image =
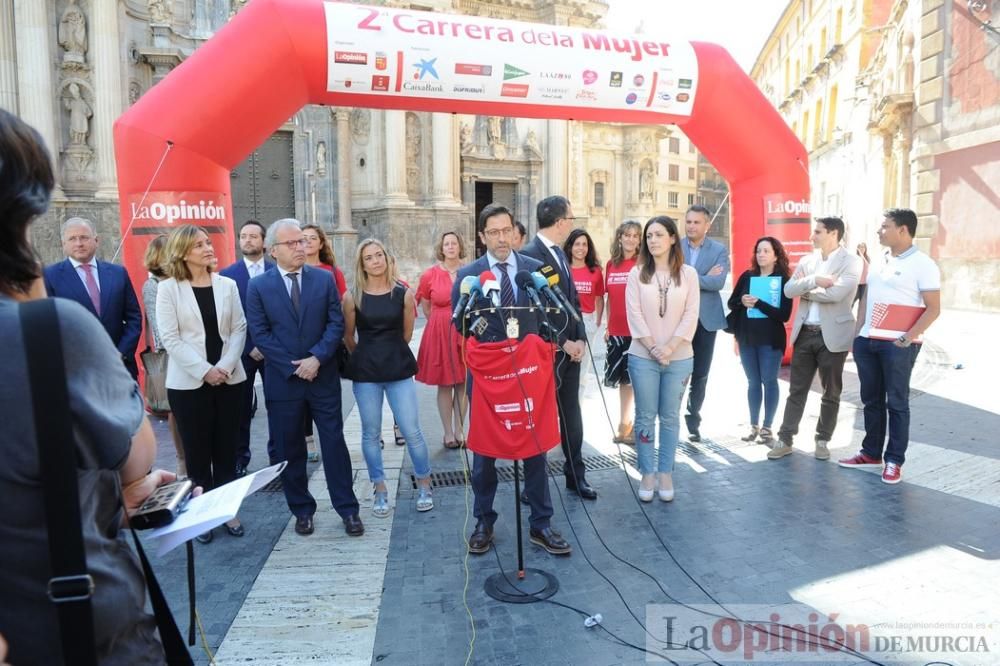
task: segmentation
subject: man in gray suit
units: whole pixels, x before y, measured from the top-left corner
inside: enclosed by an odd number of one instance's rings
[[[854,338],[855,322],[852,307],[862,269],[862,258],[840,246],[846,229],[844,222],[838,217],[816,218],[811,240],[818,252],[802,258],[790,280],[785,284],[784,293],[788,298],[801,297],[792,330],[793,355],[790,372],[790,386],[777,443],[768,454],[768,459],[777,460],[792,453],[793,437],[797,433],[811,385],[818,370],[823,391],[819,420],[816,427],[814,456],[822,461],[829,458],[828,444],[832,437],[838,415],[844,364]]]
[[[692,343],[694,354],[694,362],[685,417],[690,441],[696,442],[701,441],[700,425],[701,419],[700,411],[705,399],[708,375],[712,361],[717,331],[726,327],[725,314],[720,293],[730,269],[729,257],[725,247],[720,243],[707,237],[712,219],[711,213],[705,206],[693,205],[686,211],[685,226],[686,237],[681,240],[685,263],[695,268],[699,276],[700,296],[699,322]]]

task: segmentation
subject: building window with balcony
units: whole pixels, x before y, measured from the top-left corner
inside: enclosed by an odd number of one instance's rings
[[[668,192],[668,207],[676,209],[678,206],[679,196],[677,192]]]
[[[695,195],[691,193],[690,192],[687,196],[687,204],[689,207],[693,205],[694,205],[695,199]]]

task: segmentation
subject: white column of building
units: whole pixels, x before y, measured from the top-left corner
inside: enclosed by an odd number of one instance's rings
[[[14,14],[13,3],[9,0],[0,0],[0,107],[16,115],[18,111],[17,96],[17,60],[14,39]]]
[[[433,173],[432,200],[435,205],[457,205],[458,203],[454,186],[455,181],[454,171],[459,159],[455,139],[454,115],[445,113],[432,113],[432,151]]]
[[[540,198],[556,195],[568,196],[567,187],[567,122],[563,120],[555,120],[551,119],[546,122],[548,139],[546,144],[547,172],[547,179],[546,190]]]
[[[353,231],[352,222],[351,181],[351,151],[349,122],[350,112],[345,108],[338,108],[335,114],[337,130],[337,180],[338,219],[337,229],[341,231]]]
[[[55,28],[48,23],[47,3],[36,0],[14,0],[14,14],[18,28],[18,38],[15,43],[17,65],[18,107],[20,118],[35,128],[44,139],[55,164],[61,143],[57,138],[53,104],[52,63],[49,43],[50,33]]]
[[[117,198],[117,186],[112,129],[114,122],[122,112],[122,89],[120,68],[122,60],[120,49],[118,6],[117,0],[93,0],[89,25],[91,36],[91,62],[94,74],[95,100],[94,107],[93,138],[98,174],[98,189],[95,195],[99,198]]]
[[[405,118],[405,112],[396,110],[389,110],[384,112],[385,126],[385,147],[386,191],[384,199],[385,204],[404,204],[409,202],[406,185]]]

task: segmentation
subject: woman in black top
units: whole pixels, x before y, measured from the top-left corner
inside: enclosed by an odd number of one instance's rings
[[[397,280],[393,258],[380,241],[370,238],[361,242],[357,249],[353,298],[344,301],[345,343],[351,352],[349,374],[353,380],[353,389],[362,425],[362,450],[375,491],[373,512],[376,517],[386,517],[390,510],[380,443],[380,436],[383,399],[387,397],[393,414],[405,440],[413,464],[419,490],[416,511],[427,511],[433,508],[430,483],[429,453],[419,422],[414,376],[417,370],[416,360],[409,346],[416,314],[415,293]]]
[[[780,241],[770,236],[761,238],[756,242],[750,268],[739,277],[728,303],[732,313],[730,320],[734,326],[742,365],[748,380],[747,396],[750,414],[751,431],[742,441],[770,444],[773,440],[772,426],[779,400],[778,372],[787,342],[785,326],[791,315],[792,302],[783,292],[790,275],[788,257]],[[763,425],[759,419],[762,399],[764,404]],[[751,279],[770,277],[779,278],[773,281]],[[758,287],[758,281],[766,288]]]

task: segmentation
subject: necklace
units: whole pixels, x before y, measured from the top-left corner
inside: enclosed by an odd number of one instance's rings
[[[667,297],[669,290],[669,278],[665,280],[661,280],[661,275],[657,271],[656,277],[659,295],[659,308],[658,313],[661,318],[665,317],[667,310]]]

